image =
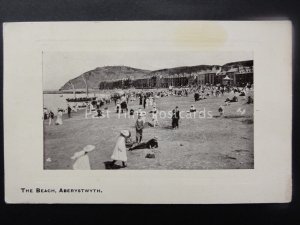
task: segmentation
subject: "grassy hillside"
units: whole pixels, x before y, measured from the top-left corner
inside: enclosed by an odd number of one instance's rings
[[[98,84],[102,81],[112,80],[116,80],[124,78],[131,78],[133,79],[138,78],[145,77],[152,71],[138,69],[124,66],[108,66],[104,67],[97,67],[96,69],[86,72],[83,74],[71,80],[70,80],[76,89],[80,89],[85,88],[85,83],[83,77],[86,79],[89,88],[94,88],[98,89]],[[72,89],[72,87],[69,83],[69,81],[63,85],[59,90],[65,90]]]

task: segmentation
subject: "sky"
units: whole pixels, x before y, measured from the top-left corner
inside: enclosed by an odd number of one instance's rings
[[[67,81],[76,77],[87,71],[95,69],[96,67],[111,66],[125,66],[148,70],[155,70],[183,66],[210,65],[223,65],[230,62],[248,60],[253,60],[253,52],[223,52],[217,51],[219,52],[43,52],[43,90],[57,90],[64,85]]]

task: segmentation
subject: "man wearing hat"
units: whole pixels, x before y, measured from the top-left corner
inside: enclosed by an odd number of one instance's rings
[[[179,126],[180,112],[178,108],[178,106],[176,106],[174,110],[172,112],[172,128],[174,129],[178,129]]]
[[[141,114],[140,115],[139,113],[138,118],[135,125],[136,129],[136,142],[139,143],[141,142],[142,138],[143,131],[144,125],[144,121]]]

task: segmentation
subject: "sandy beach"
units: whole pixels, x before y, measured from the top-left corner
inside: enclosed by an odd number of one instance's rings
[[[239,101],[228,106],[224,106],[224,113],[223,118],[219,116],[218,107],[223,104],[228,94],[218,97],[211,96],[206,99],[195,102],[192,93],[187,97],[183,97],[171,96],[160,98],[156,100],[158,111],[170,111],[177,105],[180,111],[188,111],[191,105],[195,105],[197,112],[205,110],[206,118],[181,118],[178,131],[171,128],[171,119],[167,118],[163,119],[159,118],[160,127],[148,127],[144,129],[143,141],[147,141],[157,135],[159,148],[151,150],[156,154],[154,159],[145,158],[145,156],[150,150],[146,149],[127,151],[128,160],[126,169],[136,170],[143,169],[161,169],[165,170],[174,169],[249,169],[254,168],[253,135],[253,104],[247,104],[243,97],[238,97]],[[132,139],[135,140],[135,130],[134,125],[137,117],[131,118],[126,118],[122,113],[119,117],[115,110],[115,105],[113,101],[112,103],[102,106],[102,111],[106,106],[111,112],[108,118],[91,118],[85,119],[85,110],[81,110],[76,113],[72,111],[72,117],[68,119],[67,115],[63,115],[63,125],[48,125],[48,120],[44,121],[44,169],[71,169],[74,162],[70,157],[87,145],[95,145],[95,150],[89,153],[91,169],[105,169],[106,162],[111,161],[111,154],[117,138],[121,129],[129,129],[132,134]],[[138,100],[129,102],[128,109],[132,109],[136,110],[140,107]],[[213,118],[208,118],[207,111],[211,111]],[[151,114],[147,113],[147,121],[151,121]],[[153,107],[148,107],[145,111],[150,112]]]

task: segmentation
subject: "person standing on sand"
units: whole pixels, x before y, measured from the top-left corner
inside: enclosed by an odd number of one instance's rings
[[[178,110],[178,106],[176,106],[174,110],[172,112],[172,128],[174,129],[178,129],[179,127],[180,111]]]
[[[139,96],[139,105],[142,105],[143,103],[143,95],[141,93]]]
[[[72,110],[69,104],[67,109],[68,113],[68,118],[71,118],[71,112]]]
[[[153,107],[152,114],[153,125],[154,127],[159,126],[158,119],[157,111],[156,107]]]
[[[143,106],[145,110],[146,107],[146,95],[144,95],[143,100]]]
[[[153,97],[151,95],[149,98],[149,105],[152,106],[153,106]]]
[[[143,120],[141,115],[139,113],[138,118],[135,125],[136,129],[136,142],[139,143],[141,142],[142,138],[143,131],[144,125],[144,120]]]
[[[53,118],[54,120],[54,114],[50,109],[49,116],[49,125],[53,124],[52,123]]]
[[[121,109],[121,106],[120,99],[118,99],[116,105],[116,113],[120,113]]]
[[[222,105],[221,104],[218,110],[220,114],[220,117],[223,116],[224,112],[224,109]]]
[[[122,165],[123,167],[127,167],[126,163],[127,161],[126,144],[126,139],[130,137],[131,135],[130,131],[126,130],[122,130],[120,133],[120,135],[117,140],[116,144],[114,148],[113,153],[111,157],[112,161],[112,165],[114,165],[118,160],[121,161],[122,161]]]
[[[57,118],[55,124],[58,125],[62,125],[63,123],[62,118],[63,114],[61,109],[59,109],[57,114]]]

